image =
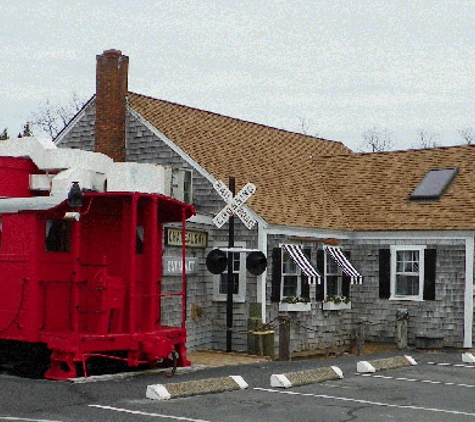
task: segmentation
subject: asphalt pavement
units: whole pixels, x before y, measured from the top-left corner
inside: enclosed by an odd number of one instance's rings
[[[49,422],[147,421],[151,420],[203,422],[280,421],[297,420],[301,422],[364,421],[400,421],[407,420],[456,422],[475,419],[475,365],[462,364],[460,351],[423,352],[412,350],[382,352],[364,356],[344,355],[339,357],[296,360],[287,362],[271,361],[255,357],[225,355],[215,352],[206,365],[202,355],[201,360],[195,359],[191,367],[179,369],[174,377],[168,378],[169,371],[148,371],[140,373],[92,378],[83,383],[69,381],[61,382],[40,379],[31,379],[5,374],[0,375],[0,421],[7,420]],[[147,386],[157,384],[166,385],[229,377],[230,375],[242,377],[249,386],[245,389],[160,401],[146,399]],[[340,368],[345,378],[291,388],[279,389],[270,387],[271,375],[328,368],[332,366]],[[405,355],[411,356],[417,362],[417,366],[397,368],[370,374],[358,374],[356,370],[358,362],[397,358]]]

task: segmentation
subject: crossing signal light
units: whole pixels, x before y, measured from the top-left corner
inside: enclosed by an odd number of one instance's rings
[[[225,252],[219,249],[214,249],[206,256],[206,265],[208,270],[213,274],[219,274],[225,271],[227,267],[228,263],[227,256]]]
[[[266,257],[263,252],[259,251],[254,251],[249,254],[246,259],[246,267],[249,272],[254,275],[258,275],[262,274],[265,270],[267,266],[267,261]]]

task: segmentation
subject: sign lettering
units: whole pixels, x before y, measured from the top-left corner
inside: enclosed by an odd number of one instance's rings
[[[207,247],[208,233],[206,232],[201,232],[197,231],[187,230],[185,237],[185,246],[190,247],[204,248]],[[181,228],[165,228],[165,244],[169,246],[182,246],[182,232]]]
[[[169,257],[163,256],[163,276],[182,276],[183,261],[180,257]],[[185,264],[185,270],[187,275],[196,274],[198,270],[198,258],[188,258],[187,256]]]
[[[218,180],[213,186],[218,193],[228,204],[213,218],[213,223],[220,229],[229,219],[233,215],[237,215],[248,229],[252,229],[257,222],[256,221],[243,206],[246,201],[256,192],[256,187],[253,183],[248,183],[240,190],[238,194],[233,197],[231,192],[222,181]]]

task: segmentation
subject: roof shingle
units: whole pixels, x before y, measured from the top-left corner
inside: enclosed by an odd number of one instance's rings
[[[355,154],[341,143],[276,129],[136,94],[129,93],[129,106],[137,112],[217,179],[227,180],[229,176],[235,176],[237,190],[249,181],[257,185],[257,192],[247,203],[270,224],[292,226],[355,231],[456,230],[475,229],[475,146],[467,146],[362,154]],[[452,184],[438,201],[410,201],[409,195],[430,169],[458,166],[460,172]]]

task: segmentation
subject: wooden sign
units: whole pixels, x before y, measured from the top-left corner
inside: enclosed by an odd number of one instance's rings
[[[186,240],[185,244],[187,247],[206,248],[208,241],[208,233],[199,231],[187,230],[186,233]],[[165,245],[170,246],[182,246],[181,239],[182,241],[182,232],[181,228],[165,228]]]
[[[171,257],[163,256],[163,276],[182,276],[182,266],[183,262],[181,257]],[[185,270],[187,275],[192,275],[198,273],[198,258],[191,258],[186,257]]]

